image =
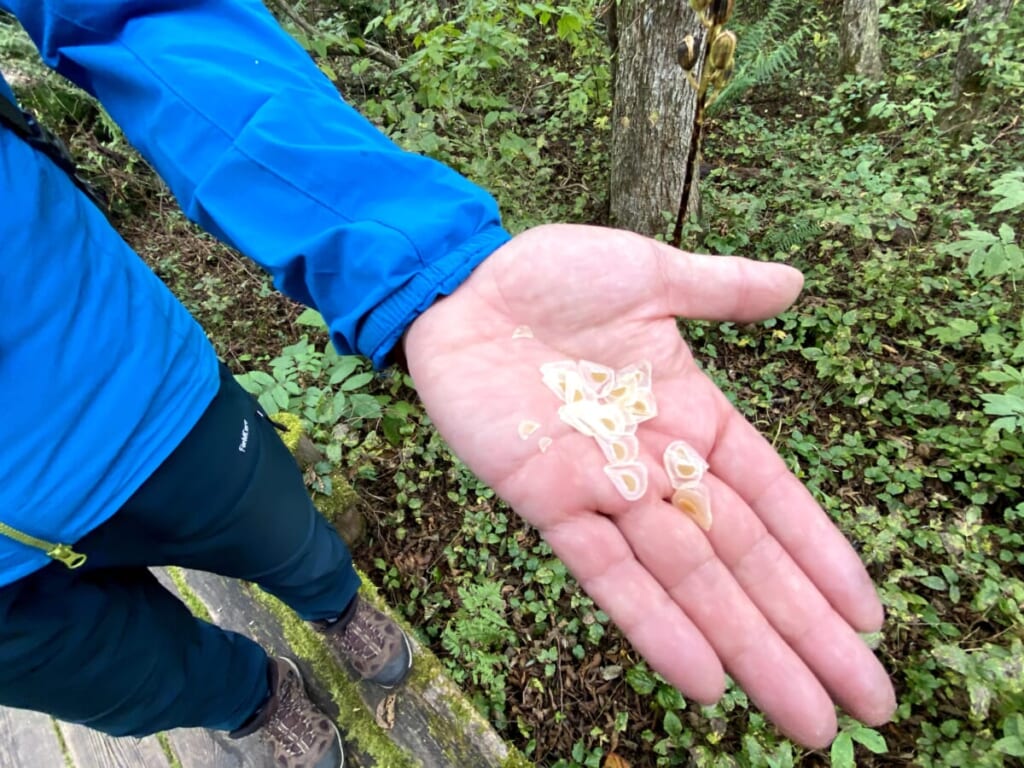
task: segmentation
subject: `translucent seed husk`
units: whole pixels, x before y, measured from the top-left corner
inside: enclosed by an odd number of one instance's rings
[[[700,528],[706,532],[710,530],[712,523],[712,517],[709,492],[702,483],[690,483],[675,490],[672,497],[672,505],[692,518]]]

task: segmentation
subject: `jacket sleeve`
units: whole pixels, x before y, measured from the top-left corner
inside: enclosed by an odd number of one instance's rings
[[[438,162],[402,151],[343,101],[332,84],[257,0],[0,0],[0,6],[17,15],[49,65],[96,97],[168,185],[188,217],[269,270],[279,290],[322,313],[340,352],[365,354],[379,367],[410,323],[440,296],[452,292],[484,258],[507,240],[494,200],[484,191]]]

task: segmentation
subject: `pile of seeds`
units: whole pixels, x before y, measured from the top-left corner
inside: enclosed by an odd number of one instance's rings
[[[636,435],[638,425],[657,416],[657,407],[652,388],[652,369],[647,360],[617,370],[588,360],[548,362],[540,368],[543,383],[564,402],[558,409],[559,418],[579,432],[594,439],[607,460],[604,471],[614,486],[626,500],[635,501],[643,497],[648,487],[648,469],[639,456],[639,442]],[[690,516],[706,532],[711,526],[710,498],[707,489],[701,481],[708,467],[706,461],[686,441],[678,440],[669,445],[663,456],[665,471],[674,490],[672,504]],[[519,426],[519,436],[527,440],[541,425],[535,421],[522,421]],[[545,452],[551,443],[550,437],[541,437],[538,444],[541,451]]]

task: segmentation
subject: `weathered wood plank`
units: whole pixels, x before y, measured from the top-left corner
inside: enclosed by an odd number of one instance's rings
[[[346,745],[346,765],[350,768],[391,768],[390,763],[427,768],[452,768],[471,765],[475,768],[497,768],[514,756],[487,721],[478,715],[462,693],[441,670],[436,660],[413,640],[414,652],[421,666],[429,662],[435,673],[415,676],[391,696],[377,686],[348,678],[357,703],[347,702],[352,710],[340,718],[337,705],[307,663],[298,658],[312,700],[339,722]],[[182,570],[181,575],[191,599],[201,602],[215,624],[253,638],[270,652],[294,656],[280,621],[266,606],[253,598],[251,590],[241,582],[202,572]],[[400,754],[382,759],[364,738],[389,740]],[[387,704],[394,708],[394,726],[385,732],[371,722]],[[158,578],[172,590],[178,591],[166,574],[157,571]],[[350,729],[358,727],[362,736],[347,739],[346,720]],[[515,758],[525,764],[522,756],[515,753]]]
[[[224,733],[198,728],[168,730],[166,735],[177,758],[183,768],[267,768],[273,764],[273,755],[256,734],[236,741]]]
[[[257,641],[272,654],[286,654],[296,659],[302,671],[310,696],[326,713],[337,719],[339,710],[329,695],[315,678],[308,665],[294,656],[276,619],[260,605],[253,600],[239,581],[204,572],[183,570],[188,587],[206,607],[214,623],[226,629],[238,632]],[[370,756],[362,752],[356,744],[346,741],[344,745],[346,760],[346,768],[383,768]],[[169,577],[157,571],[158,578],[170,589],[178,590],[173,584],[168,585]]]
[[[479,768],[495,768],[504,764],[509,756],[509,749],[487,722],[472,709],[459,689],[442,673],[430,679],[411,680],[396,692],[394,726],[385,735],[404,752],[410,762],[426,768],[454,768],[464,766]],[[185,581],[198,598],[208,607],[213,618],[219,625],[250,636],[274,653],[289,653],[288,643],[278,620],[265,608],[253,599],[245,587],[236,580],[196,571],[184,571]],[[365,709],[372,715],[388,693],[373,684],[352,680],[353,685]],[[329,714],[338,717],[337,708],[310,669],[304,667],[303,671],[311,698]],[[357,744],[346,742],[347,765],[357,768],[382,768],[372,756],[359,753]],[[413,640],[414,652],[423,661],[428,652]],[[345,725],[343,717],[339,722],[343,730]]]
[[[69,753],[76,768],[170,768],[170,764],[157,738],[153,735],[142,739],[131,737],[114,738],[80,725],[60,722],[59,726]]]
[[[0,707],[0,766],[7,768],[61,768],[65,765],[63,753],[52,718],[47,715],[32,711]]]

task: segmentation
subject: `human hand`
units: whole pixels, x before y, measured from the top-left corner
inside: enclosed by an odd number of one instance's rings
[[[884,616],[871,581],[855,552],[772,448],[698,368],[677,327],[676,317],[751,322],[772,316],[789,306],[802,288],[802,276],[792,268],[729,257],[691,255],[624,231],[554,224],[524,232],[494,253],[450,296],[439,301],[411,325],[404,342],[409,368],[428,413],[455,453],[523,517],[535,526],[583,587],[621,629],[648,663],[684,694],[704,704],[716,701],[724,691],[724,669],[785,734],[809,748],[826,746],[837,730],[834,702],[862,722],[879,725],[889,719],[895,708],[894,692],[885,670],[855,632],[879,630]],[[606,461],[594,441],[566,425],[555,413],[562,402],[541,382],[540,365],[564,359],[594,361],[617,369],[642,360],[650,360],[659,415],[638,427],[642,461],[648,466],[650,486],[641,500],[627,503],[602,472]],[[663,449],[677,438],[689,442],[711,465],[704,481],[710,490],[714,522],[706,534],[668,501],[673,492],[662,466]],[[529,440],[520,438],[517,426],[526,419],[542,425]],[[529,326],[533,338],[512,338],[515,328]],[[542,434],[554,440],[545,453],[537,449]]]

